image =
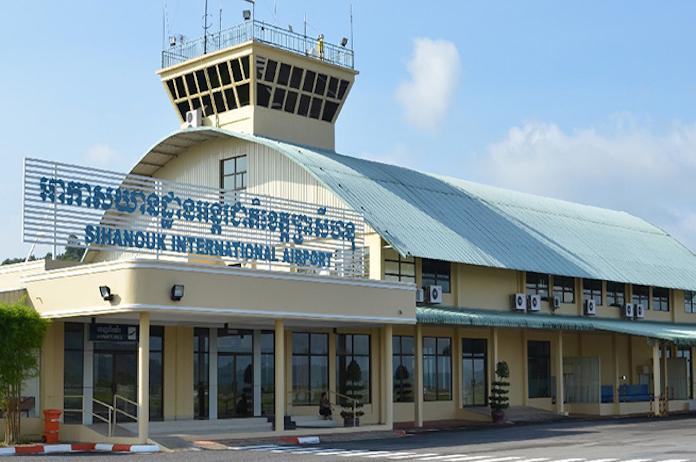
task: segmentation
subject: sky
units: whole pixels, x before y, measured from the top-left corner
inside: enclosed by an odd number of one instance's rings
[[[359,75],[336,125],[337,151],[425,171],[630,212],[663,229],[696,251],[696,61],[694,57],[696,2],[674,1],[459,1],[422,2],[353,0],[353,43]],[[37,157],[125,172],[159,139],[178,129],[178,120],[156,75],[164,35],[178,34],[191,38],[201,36],[204,0],[90,1],[85,0],[16,2],[3,0],[0,17],[0,84],[3,106],[0,112],[0,156],[4,172],[0,184],[4,219],[0,224],[0,258],[26,256],[30,245],[21,241],[21,176],[23,157]],[[349,0],[257,0],[256,18],[301,31],[306,14],[310,36],[323,33],[331,43],[351,36]],[[221,6],[223,28],[237,23],[248,4],[241,0],[209,0],[210,20],[217,25]]]

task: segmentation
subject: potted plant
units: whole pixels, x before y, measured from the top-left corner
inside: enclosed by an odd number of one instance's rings
[[[495,379],[492,384],[491,394],[489,398],[489,403],[491,410],[492,419],[494,423],[500,423],[504,421],[505,415],[504,410],[509,407],[509,398],[508,396],[510,383],[509,382],[509,367],[505,361],[501,361],[497,363],[495,373]]]
[[[346,369],[344,395],[350,399],[343,398],[341,416],[343,418],[345,427],[352,427],[359,426],[360,422],[360,418],[365,413],[361,410],[363,406],[362,399],[364,392],[364,387],[361,380],[362,376],[362,372],[358,363],[353,359]]]

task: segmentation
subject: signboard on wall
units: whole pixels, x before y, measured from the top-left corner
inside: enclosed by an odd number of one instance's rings
[[[248,263],[260,268],[276,269],[286,267],[347,276],[363,276],[365,272],[364,221],[361,215],[349,209],[328,208],[309,203],[164,180],[149,177],[119,173],[35,159],[25,159],[23,234],[24,242],[75,246],[95,250],[154,254],[158,256],[181,256],[217,259],[230,263]]]
[[[115,324],[100,324],[92,323],[90,326],[90,333],[89,337],[90,341],[130,342],[136,342],[139,340],[138,333],[138,326]]]

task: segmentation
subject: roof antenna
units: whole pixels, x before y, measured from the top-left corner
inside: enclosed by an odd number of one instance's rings
[[[220,0],[219,7],[219,33],[220,37],[219,40],[221,40],[222,24],[222,14],[223,10],[222,5],[222,0]]]
[[[208,31],[210,27],[208,24],[208,0],[205,0],[204,9],[203,23],[204,41],[204,49],[203,54],[207,54]]]
[[[354,46],[353,25],[353,3],[354,2],[350,1],[350,36],[351,50],[354,50],[355,46]]]

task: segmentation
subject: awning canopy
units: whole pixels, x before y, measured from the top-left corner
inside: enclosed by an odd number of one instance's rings
[[[417,323],[436,325],[541,329],[547,329],[581,331],[601,331],[640,336],[672,342],[678,345],[696,345],[696,325],[657,322],[638,320],[624,320],[529,313],[525,314],[520,313],[435,306],[421,306],[416,309]]]

